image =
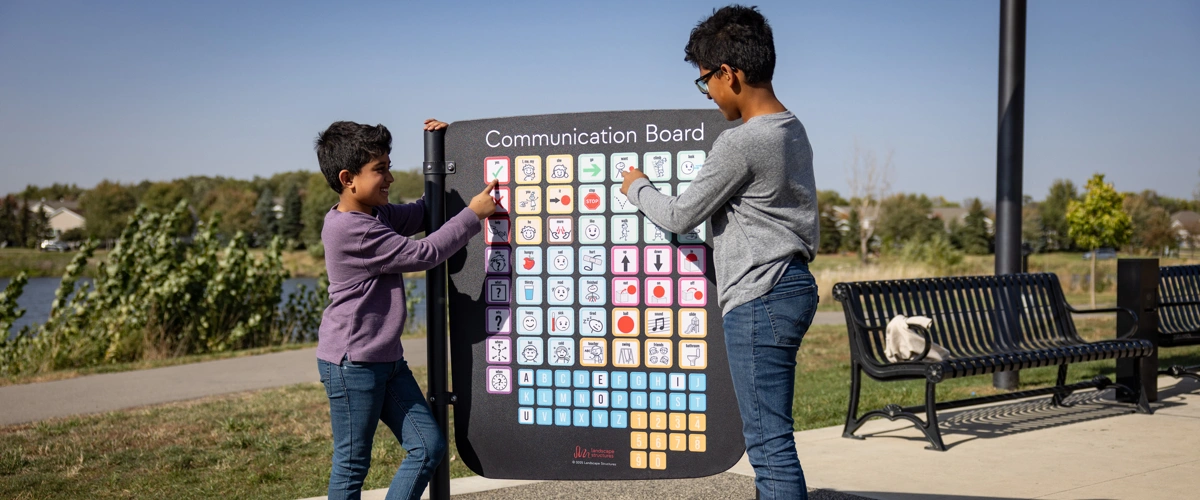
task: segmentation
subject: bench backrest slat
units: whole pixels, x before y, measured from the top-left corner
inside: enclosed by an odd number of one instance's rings
[[[1200,265],[1188,265],[1184,266],[1165,266],[1160,268],[1160,277],[1158,289],[1158,310],[1160,331],[1167,334],[1192,332],[1200,330],[1200,305],[1176,306],[1166,306],[1161,304],[1166,303],[1188,301],[1200,301]]]
[[[1049,273],[997,276],[977,276],[843,283],[835,285],[834,295],[842,303],[847,315],[867,325],[869,329],[851,328],[851,349],[863,351],[880,362],[885,362],[886,333],[884,327],[896,315],[931,317],[934,321],[933,340],[957,357],[1047,348],[1082,342],[1065,307],[1065,302],[1057,276]]]

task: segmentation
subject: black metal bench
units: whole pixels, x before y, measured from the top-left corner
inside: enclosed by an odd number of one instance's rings
[[[1078,335],[1071,313],[1123,312],[1137,318],[1131,310],[1115,308],[1082,311],[1072,308],[1065,300],[1056,274],[1041,273],[997,276],[975,276],[845,283],[836,283],[832,292],[845,311],[851,355],[851,378],[850,399],[843,437],[862,439],[853,433],[867,420],[878,417],[909,420],[923,432],[932,445],[926,448],[944,452],[936,411],[1049,394],[1056,405],[1072,392],[1083,389],[1115,387],[1137,397],[1136,412],[1151,413],[1145,394],[1115,383],[1103,376],[1067,385],[1067,364],[1119,358],[1143,358],[1155,352],[1152,341],[1129,339],[1136,327],[1115,340],[1087,342]],[[947,379],[1054,365],[1059,366],[1056,386],[938,403],[936,399],[936,385]],[[862,372],[879,381],[925,379],[925,405],[905,407],[893,404],[857,416]],[[925,316],[935,320],[930,330],[915,328],[926,340],[925,352],[913,361],[889,363],[885,355],[886,324],[896,315]],[[951,356],[939,362],[921,362],[929,352],[930,340],[946,348]],[[916,414],[924,409],[925,421]]]
[[[1200,345],[1200,265],[1187,265],[1185,266],[1165,266],[1159,268],[1159,282],[1157,291],[1158,333],[1157,340],[1159,347],[1172,347]],[[1187,367],[1176,365],[1159,371],[1159,373],[1177,377],[1190,377],[1200,380],[1200,365]]]

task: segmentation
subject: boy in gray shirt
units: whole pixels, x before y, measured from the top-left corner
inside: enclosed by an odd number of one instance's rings
[[[771,82],[775,61],[773,38],[768,22],[756,9],[733,5],[716,11],[692,31],[684,59],[699,68],[698,88],[717,104],[727,120],[743,119],[743,124],[720,134],[689,190],[674,198],[658,192],[643,173],[633,170],[626,174],[621,190],[654,223],[673,233],[686,233],[711,216],[716,277],[731,372],[742,418],[745,443],[761,498],[806,498],[807,491],[794,443],[792,409],[797,351],[815,313],[818,290],[807,266],[819,248],[818,215],[811,149],[803,124],[775,97]]]

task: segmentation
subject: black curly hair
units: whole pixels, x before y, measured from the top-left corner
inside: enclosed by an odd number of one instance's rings
[[[359,174],[362,167],[376,158],[391,153],[392,136],[389,130],[383,125],[372,126],[348,121],[333,122],[325,131],[320,133],[315,141],[315,145],[320,169],[332,189],[339,194],[344,190],[339,177],[340,171],[347,170],[353,175]]]
[[[766,19],[755,6],[748,7],[734,4],[715,10],[712,15],[698,24],[691,32],[685,51],[685,61],[708,70],[714,70],[725,64],[744,73],[746,82],[750,84],[770,82],[773,76],[776,59],[772,31]]]

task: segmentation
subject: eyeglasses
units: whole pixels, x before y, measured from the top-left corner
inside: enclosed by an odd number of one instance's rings
[[[714,75],[720,71],[719,67],[703,75],[694,81],[695,84],[699,90],[703,94],[708,95],[709,91],[708,86],[708,80],[712,78]]]

